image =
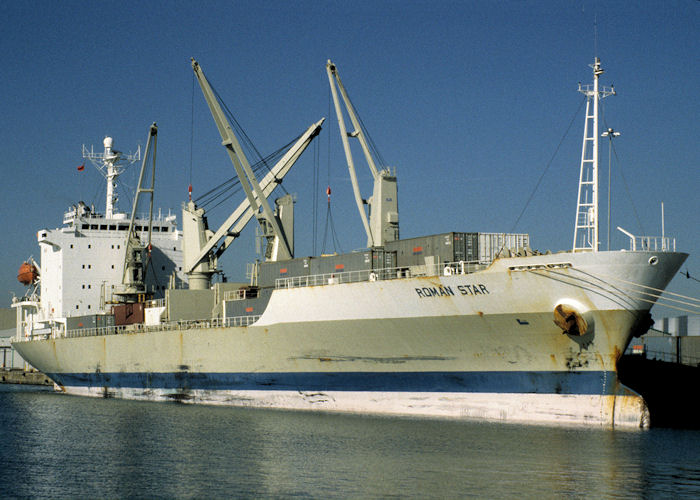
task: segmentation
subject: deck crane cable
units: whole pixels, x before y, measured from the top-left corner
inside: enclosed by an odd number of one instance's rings
[[[209,206],[208,210],[212,210],[218,207],[235,195],[241,191],[240,183],[236,181],[235,183],[231,185],[228,189],[221,192],[214,196],[209,200],[209,204],[213,203],[217,198],[221,198],[216,204]],[[264,173],[264,169],[259,167],[258,169],[253,171],[257,174],[260,175]]]
[[[210,83],[210,86],[216,98],[230,121],[233,125],[235,131],[242,140],[243,144],[247,147],[249,154],[254,152],[254,156],[259,160],[255,163],[261,162],[267,170],[267,172],[271,172],[271,169],[261,154],[238,121],[237,120],[217,91]],[[275,182],[279,185],[281,185],[281,180],[275,178]],[[285,194],[289,194],[283,186],[281,186]]]
[[[199,206],[205,208],[210,211],[221,205],[223,203],[239,193],[241,190],[240,184],[237,179],[235,179],[226,181],[216,188],[208,193],[206,197],[204,196],[196,200],[195,203]],[[254,171],[256,174],[260,172],[260,169]]]
[[[362,130],[363,131],[368,143],[368,145],[374,156],[377,160],[377,162],[382,168],[386,167],[386,163],[377,146],[364,123],[360,114],[357,108],[352,101],[348,92],[345,90],[346,95],[348,100],[351,104],[354,109]],[[330,115],[330,109],[329,111],[329,117]]]
[[[320,172],[319,169],[320,163],[319,159],[320,155],[320,150],[319,141],[314,141],[313,179],[312,194],[311,198],[312,202],[312,255],[316,255],[317,237],[318,203],[318,196],[317,196],[319,185],[319,176]]]
[[[331,206],[331,202],[330,187],[328,187],[327,192],[327,207],[326,220],[325,224],[321,254],[325,254],[326,244],[330,229],[330,234],[331,242],[333,246],[336,251],[340,250],[340,253],[344,253],[340,244],[334,225],[332,215]]]
[[[263,173],[271,172],[271,168],[269,162],[271,158],[279,158],[281,155],[276,156],[281,150],[288,149],[294,141],[271,155],[267,157],[263,157],[220,95],[211,83],[209,83],[213,93],[234,129],[241,142],[242,147],[244,147],[250,156],[259,159],[250,166],[258,177]],[[214,199],[218,198],[221,194],[215,195],[211,194],[219,189],[227,189],[239,184],[237,178],[233,183],[230,179],[201,196],[195,201],[201,204],[211,203]],[[278,185],[282,184],[281,180],[276,178],[275,181]],[[282,186],[283,191],[288,194],[286,188]],[[207,196],[213,196],[213,199],[207,199]],[[228,199],[233,194],[231,194],[224,199]]]
[[[191,106],[191,126],[190,149],[189,177],[189,186],[193,185],[192,184],[193,158],[194,129],[194,106],[195,86],[195,82],[196,78],[194,72],[192,72],[192,83]]]
[[[331,135],[329,131],[328,138],[327,176],[327,187],[326,191],[327,199],[327,205],[326,218],[322,243],[321,255],[325,253],[326,245],[329,229],[331,233],[331,242],[333,245],[336,252],[340,249],[340,253],[343,253],[335,229],[332,216],[331,207],[331,191],[330,178],[331,156]],[[331,92],[329,87],[328,94],[328,116],[330,116],[331,106]]]
[[[240,183],[237,176],[233,176],[200,196],[194,201],[198,206],[207,207],[212,209],[217,207],[226,200],[240,191]],[[270,163],[274,163],[286,153],[292,145],[296,143],[301,136],[301,134],[287,144],[270,154],[260,161],[250,166],[255,174],[259,176],[264,175],[266,168]],[[223,200],[219,200],[223,195],[226,195]],[[215,206],[210,205],[218,200]]]

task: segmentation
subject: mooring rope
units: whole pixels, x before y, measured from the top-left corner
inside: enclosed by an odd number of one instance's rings
[[[542,276],[546,273],[557,276],[557,281],[573,286],[579,287],[609,298],[614,297],[617,303],[626,302],[624,308],[630,310],[634,307],[631,302],[636,301],[654,304],[692,314],[700,314],[700,299],[687,296],[634,282],[617,277],[603,274],[592,274],[573,267],[570,271],[575,271],[587,277],[588,281],[557,269],[535,269],[529,270],[535,274]],[[590,280],[597,280],[598,285]]]

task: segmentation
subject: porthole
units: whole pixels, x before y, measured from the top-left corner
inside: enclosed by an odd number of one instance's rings
[[[658,262],[658,257],[656,256],[651,256],[648,261],[650,265],[655,266]]]

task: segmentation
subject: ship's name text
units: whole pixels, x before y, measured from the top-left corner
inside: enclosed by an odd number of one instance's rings
[[[456,287],[456,291],[450,286],[427,287],[415,288],[415,290],[419,298],[426,298],[450,296],[454,296],[458,294],[465,296],[468,295],[485,295],[490,293],[484,284],[474,284],[470,285],[459,285]]]

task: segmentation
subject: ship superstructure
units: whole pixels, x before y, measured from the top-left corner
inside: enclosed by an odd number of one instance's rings
[[[184,267],[190,279],[190,289],[166,289],[163,303],[147,308],[146,321],[93,328],[20,328],[15,346],[22,356],[54,379],[59,390],[82,395],[295,409],[479,419],[534,423],[559,423],[638,428],[650,425],[645,400],[619,383],[616,363],[632,337],[643,333],[650,327],[650,308],[686,258],[669,238],[634,237],[629,251],[599,252],[597,224],[597,142],[587,139],[597,135],[600,61],[594,60],[594,87],[585,95],[596,101],[586,118],[574,247],[569,252],[543,253],[531,250],[529,234],[455,232],[399,240],[396,171],[375,165],[366,138],[333,63],[326,66],[356,200],[368,242],[367,250],[338,255],[294,256],[292,199],[267,200],[290,166],[282,161],[259,183],[196,61],[192,66],[247,197],[217,232],[208,230],[205,211],[190,201],[183,211],[186,255]],[[219,256],[254,216],[267,243],[264,259],[251,265],[249,284],[210,283]],[[372,198],[362,200],[348,139],[358,138],[375,181]],[[320,120],[295,144],[291,164],[318,132]],[[345,130],[337,84],[355,131]]]
[[[31,335],[31,331],[62,330],[74,328],[80,325],[93,327],[113,324],[111,314],[113,305],[124,302],[120,295],[125,291],[124,274],[130,225],[137,236],[145,242],[150,232],[149,266],[143,278],[144,284],[143,295],[153,299],[164,298],[166,288],[181,288],[187,279],[182,268],[182,235],[174,214],[161,215],[135,214],[132,221],[129,214],[119,210],[115,187],[118,177],[131,165],[141,159],[141,150],[128,155],[115,150],[113,138],[104,138],[104,152],[98,153],[83,147],[83,157],[90,160],[105,177],[107,185],[105,213],[100,213],[81,200],[64,213],[62,226],[54,229],[41,229],[36,233],[40,249],[40,263],[25,263],[36,272],[26,283],[32,287],[26,296],[12,305],[18,310],[18,323],[26,335]]]
[[[109,218],[94,212],[81,202],[64,215],[64,226],[54,229],[41,229],[36,236],[41,250],[40,289],[42,302],[51,317],[76,316],[107,312],[107,306],[117,301],[116,293],[122,289],[124,257],[129,221],[121,218]],[[156,298],[162,298],[174,274],[179,284],[187,278],[182,272],[181,232],[178,228],[175,214],[155,218],[152,223],[152,272],[146,275],[147,290]],[[146,233],[149,223],[148,219],[136,218],[136,229],[139,234]]]

